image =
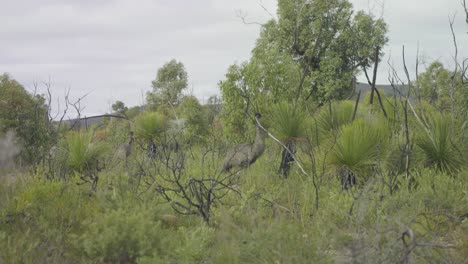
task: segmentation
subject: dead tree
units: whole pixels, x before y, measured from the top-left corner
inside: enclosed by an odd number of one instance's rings
[[[181,215],[197,215],[203,219],[207,224],[211,224],[212,209],[216,206],[225,204],[225,197],[229,195],[241,195],[238,189],[237,178],[234,173],[220,173],[219,162],[222,150],[219,146],[220,143],[214,137],[211,144],[204,145],[201,151],[201,157],[187,162],[190,158],[186,153],[189,146],[183,145],[177,150],[174,148],[167,148],[161,151],[156,159],[150,159],[144,162],[138,160],[134,161],[139,168],[140,175],[135,175],[133,181],[135,193],[143,193],[152,190],[158,195],[169,203],[175,212]],[[200,171],[196,171],[186,167],[200,162]],[[165,140],[174,140],[169,137],[163,137],[161,144],[168,145],[172,143]]]
[[[260,128],[258,124],[258,119],[262,116],[258,113],[255,113],[255,120],[256,118],[255,126],[256,132],[255,139],[253,143],[244,143],[236,146],[228,151],[226,156],[223,162],[222,171],[229,171],[233,167],[239,167],[243,168],[247,167],[256,161],[263,153],[265,149],[265,145],[264,141],[266,133]]]

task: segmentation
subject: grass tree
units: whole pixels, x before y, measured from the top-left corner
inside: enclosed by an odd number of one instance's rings
[[[421,131],[416,141],[417,146],[421,149],[424,154],[424,166],[433,167],[440,171],[449,172],[455,172],[463,165],[466,158],[466,144],[463,144],[463,138],[466,138],[466,121],[460,124],[440,114],[435,113],[430,117],[428,119],[428,127],[426,131]],[[455,134],[460,133],[459,136]]]
[[[93,189],[96,188],[98,178],[97,173],[103,166],[102,162],[109,150],[107,145],[103,142],[94,138],[94,131],[91,131],[85,132],[72,132],[66,137],[64,146],[68,152],[67,161],[66,162],[68,169],[78,174],[81,179],[85,182],[91,182]]]
[[[364,180],[372,174],[379,162],[385,151],[385,147],[387,130],[386,124],[378,120],[368,119],[360,119],[343,126],[340,130],[337,137],[335,146],[330,154],[329,162],[333,171],[339,175],[341,179],[342,186],[345,190],[357,183],[357,178],[359,177]]]
[[[316,119],[317,121],[317,129],[312,130],[317,132],[319,136],[319,142],[315,142],[318,143],[329,137],[330,132],[335,133],[344,125],[352,122],[353,118],[353,114],[354,102],[350,101],[339,101],[328,104],[328,106],[324,106],[319,112]]]
[[[155,112],[147,112],[143,113],[136,117],[135,122],[135,130],[136,138],[147,142],[147,151],[149,156],[154,158],[156,154],[156,143],[161,143],[163,133],[168,129],[168,122],[167,118],[163,115],[159,113]]]
[[[294,160],[294,155],[296,152],[296,143],[305,136],[305,123],[307,115],[304,110],[286,103],[280,103],[274,107],[272,116],[273,122],[272,122],[275,133],[287,148],[283,148],[281,157],[281,161],[278,172],[280,177],[287,178],[290,170],[291,164]]]

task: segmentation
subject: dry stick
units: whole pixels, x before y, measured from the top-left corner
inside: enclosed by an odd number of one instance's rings
[[[409,105],[412,112],[416,118],[418,122],[419,122],[426,132],[430,138],[433,143],[434,143],[434,140],[430,131],[421,120],[420,118],[414,109],[412,103],[411,105],[411,101],[408,99],[407,98],[408,105]]]
[[[374,61],[373,77],[371,85],[371,91],[370,102],[371,108],[372,110],[374,95],[374,91],[376,90],[376,86],[375,88],[377,73],[378,63],[379,47],[376,47]]]
[[[430,131],[428,130],[428,126],[424,123],[422,121],[414,109],[412,105],[410,100],[405,95],[405,97],[408,102],[408,104],[410,107],[417,120],[429,135],[430,135]],[[403,82],[397,74],[395,69],[389,62],[388,66],[392,69],[391,70],[394,76],[399,82],[403,83]],[[397,93],[401,96],[403,96],[403,93],[393,85],[393,81],[390,81],[391,84],[396,93]]]
[[[466,16],[466,22],[468,25],[468,7],[466,3],[466,0],[463,0],[463,5]]]
[[[261,0],[260,1],[259,3],[258,3],[263,10],[264,8],[264,11],[274,19],[275,17],[264,5]]]
[[[420,106],[421,104],[421,95],[420,88],[419,83],[420,85],[419,78],[419,41],[417,45],[416,62],[415,70],[416,80],[416,84],[417,90],[416,88],[417,94],[417,99]]]
[[[411,103],[409,97],[410,97],[411,89],[411,81],[408,70],[406,65],[405,54],[405,48],[403,45],[402,53],[404,70],[407,78],[408,84],[408,91],[406,97],[404,109],[405,111],[405,125],[406,145],[407,149],[410,143],[409,134],[408,120],[407,115],[407,105],[409,105],[412,112],[416,118],[417,120],[422,126],[425,130],[429,137],[434,144],[434,140],[429,130],[424,124],[419,117]],[[409,174],[409,153],[406,153],[406,175],[408,178]]]
[[[450,78],[450,92],[449,92],[451,103],[451,108],[452,116],[454,116],[455,110],[454,101],[454,97],[455,83],[454,83],[456,75],[458,71],[458,48],[456,38],[453,27],[455,16],[453,16],[451,20],[449,17],[449,23],[452,35],[455,51],[454,59],[455,65],[455,69],[452,74]]]
[[[403,45],[402,52],[403,64],[406,77],[407,77],[408,85],[408,91],[406,95],[406,99],[403,107],[404,109],[404,114],[405,136],[406,140],[405,145],[405,154],[406,158],[405,167],[405,174],[407,179],[409,179],[409,174],[410,158],[409,160],[410,154],[410,148],[411,150],[410,144],[411,144],[410,140],[409,131],[408,116],[408,112],[407,108],[410,94],[411,90],[411,81],[408,70],[406,65],[405,54],[405,48]]]
[[[366,70],[364,66],[364,72],[369,85],[371,85],[371,94],[370,101],[371,111],[373,107],[374,90],[377,95],[379,102],[380,106],[385,117],[386,118],[387,118],[387,114],[382,102],[382,100],[379,92],[376,87],[376,82],[377,72],[379,60],[380,48],[376,46],[374,61],[375,59],[375,62],[373,72],[373,78],[372,83],[370,80]]]
[[[358,107],[359,101],[360,100],[361,90],[359,90],[356,101],[353,113],[352,120],[353,122],[355,119]]]

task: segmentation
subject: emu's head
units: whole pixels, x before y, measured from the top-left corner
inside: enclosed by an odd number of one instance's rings
[[[256,119],[257,119],[261,118],[261,114],[257,112],[254,113],[256,114],[254,114]]]

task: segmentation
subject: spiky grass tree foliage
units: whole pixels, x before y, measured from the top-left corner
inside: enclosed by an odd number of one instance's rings
[[[342,127],[339,132],[333,149],[330,154],[329,162],[334,172],[339,174],[344,189],[356,184],[357,180],[362,181],[369,177],[381,159],[385,151],[385,146],[388,139],[387,133],[387,124],[378,120],[368,120],[360,119]]]
[[[416,141],[417,146],[424,152],[424,162],[425,166],[437,168],[435,169],[446,172],[455,172],[461,167],[466,159],[466,153],[467,149],[466,144],[462,139],[466,139],[466,122],[457,126],[457,122],[452,120],[447,116],[435,113],[427,119],[428,127],[427,131],[422,128]]]
[[[302,108],[298,107],[294,107],[293,105],[286,103],[282,103],[275,105],[275,106],[272,112],[272,127],[277,137],[284,142],[285,142],[291,139],[297,139],[303,137],[305,134],[305,122],[307,117],[306,113]]]
[[[143,113],[136,117],[135,122],[135,128],[136,138],[140,139],[145,141],[147,145],[147,155],[151,158],[155,158],[157,154],[157,143],[162,143],[164,133],[166,132],[169,126],[167,118],[163,114],[156,112],[147,112]]]
[[[319,114],[317,119],[319,124],[320,129],[327,131],[336,130],[342,126],[352,121],[353,112],[354,108],[354,102],[350,101],[338,101],[332,103],[329,105],[322,108]]]
[[[354,102],[350,101],[336,101],[322,107],[316,116],[314,124],[312,123],[311,131],[313,135],[313,143],[317,145],[321,144],[330,139],[331,135],[335,135],[339,130],[340,127],[351,122],[352,122],[353,113],[354,109]]]
[[[296,143],[305,136],[305,125],[307,114],[302,108],[293,106],[293,105],[285,103],[281,103],[276,105],[272,112],[272,119],[273,129],[278,137],[294,155],[296,152]],[[282,154],[281,162],[278,173],[282,177],[287,177],[288,175],[291,164],[294,160],[293,156],[285,149],[283,149]]]
[[[162,133],[166,131],[168,127],[168,122],[167,118],[163,115],[159,113],[155,112],[146,112],[136,117],[135,122],[135,131],[137,139],[150,140],[155,140],[160,138]]]
[[[68,152],[67,164],[68,168],[76,172],[81,173],[92,173],[98,170],[101,165],[103,165],[98,163],[103,161],[103,159],[108,152],[109,149],[107,145],[99,140],[94,140],[94,131],[87,132],[72,132],[66,137],[65,142],[65,147]]]

